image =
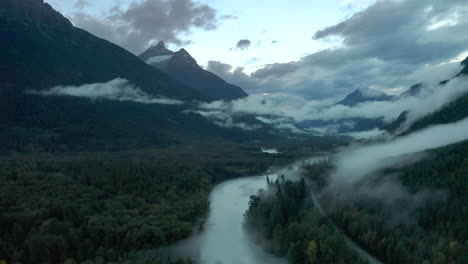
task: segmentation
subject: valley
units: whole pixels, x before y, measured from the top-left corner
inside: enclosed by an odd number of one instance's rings
[[[306,1],[265,3],[240,0],[235,6],[225,1],[191,0],[0,0],[0,264],[327,264],[331,263],[444,264],[468,263],[468,234],[467,230],[468,202],[468,38],[466,34],[468,5],[465,1],[411,0]]]

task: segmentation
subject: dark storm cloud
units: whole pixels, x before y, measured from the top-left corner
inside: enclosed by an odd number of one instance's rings
[[[251,45],[251,41],[247,39],[242,39],[238,41],[236,45],[236,48],[239,49],[243,50],[248,49]]]
[[[319,98],[341,96],[359,87],[366,87],[381,89],[408,87],[421,81],[435,81],[439,78],[447,78],[457,70],[457,65],[444,63],[468,50],[468,36],[465,31],[468,26],[468,3],[463,0],[404,0],[400,1],[385,0],[377,1],[370,7],[337,24],[323,29],[315,33],[313,38],[318,41],[329,41],[334,44],[338,40],[342,43],[332,49],[323,50],[306,56],[295,62],[271,64],[249,75],[239,71],[220,73],[231,82],[241,85],[250,93],[265,92],[293,93],[310,98]]]
[[[133,52],[137,53],[142,51],[151,42],[162,40],[180,45],[189,42],[180,38],[179,33],[189,33],[194,28],[199,28],[205,30],[212,30],[216,28],[218,22],[217,11],[211,7],[193,0],[175,0],[171,1],[157,0],[145,0],[143,1],[134,1],[127,10],[122,10],[117,7],[113,8],[105,18],[101,19],[86,14],[80,11],[75,12],[72,19],[75,25],[89,31],[98,36],[109,40],[124,47]],[[225,17],[222,19],[232,19],[232,17]]]

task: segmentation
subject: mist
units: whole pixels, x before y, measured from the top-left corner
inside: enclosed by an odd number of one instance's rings
[[[257,125],[248,124],[244,122],[237,122],[234,117],[224,112],[220,111],[214,111],[192,110],[185,110],[184,113],[193,113],[201,115],[214,124],[220,127],[229,128],[236,128],[247,131],[251,131],[256,130],[262,127],[263,126]]]
[[[418,156],[416,154],[426,150],[441,147],[459,142],[468,139],[468,117],[461,121],[450,124],[433,126],[428,128],[408,135],[403,137],[396,138],[390,141],[368,145],[356,145],[342,151],[336,156],[336,169],[332,176],[332,184],[339,185],[348,185],[361,180],[371,173],[384,168],[407,162],[416,161]]]
[[[30,90],[25,93],[46,96],[71,96],[91,99],[92,100],[103,100],[126,101],[148,104],[167,104],[172,105],[183,104],[183,102],[178,100],[170,99],[160,96],[153,96],[148,94],[125,79],[117,78],[107,82],[101,83],[86,84],[79,86],[59,86],[53,87],[47,90],[40,91],[36,90]]]
[[[310,130],[299,129],[295,124],[302,121],[311,120],[340,121],[352,118],[364,118],[373,119],[382,118],[385,123],[389,123],[395,120],[404,111],[408,112],[406,121],[401,126],[402,131],[415,121],[438,110],[462,96],[468,93],[468,76],[459,76],[442,85],[437,82],[426,82],[421,92],[414,96],[401,96],[391,101],[374,101],[364,102],[352,107],[335,103],[341,98],[331,98],[319,101],[306,100],[297,96],[285,94],[254,94],[244,98],[229,102],[223,101],[217,101],[209,103],[200,103],[199,108],[203,111],[203,115],[212,118],[216,116],[225,119],[229,116],[248,115],[255,115],[257,119],[278,129],[288,130],[295,133],[338,134],[334,126],[315,127]],[[380,131],[370,131],[365,137],[371,134],[381,135]],[[364,135],[355,135],[359,137]]]
[[[205,229],[200,233],[195,235],[189,239],[164,250],[163,254],[182,257],[190,257],[202,263],[211,264],[286,264],[287,261],[272,256],[267,253],[258,245],[254,241],[251,234],[244,227],[244,214],[249,206],[250,195],[256,195],[259,190],[263,190],[267,188],[266,176],[253,176],[227,181],[216,186],[212,191],[210,197],[210,203],[211,211],[205,225]]]

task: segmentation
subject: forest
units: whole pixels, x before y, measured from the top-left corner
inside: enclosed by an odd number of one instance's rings
[[[209,208],[208,194],[215,183],[231,178],[263,172],[272,164],[283,164],[297,158],[296,154],[275,156],[259,152],[260,148],[254,144],[244,145],[212,141],[197,145],[175,145],[166,148],[130,150],[117,152],[43,153],[8,153],[0,156],[1,175],[0,198],[0,260],[4,263],[89,263],[130,263],[129,253],[137,250],[158,248],[188,237],[195,228],[202,228],[202,220]],[[154,259],[146,263],[191,263],[183,260],[172,261]]]
[[[468,141],[460,143],[427,152],[428,157],[414,164],[391,167],[367,179],[345,189],[341,188],[337,191],[332,188],[326,188],[329,174],[324,169],[310,167],[305,170],[308,178],[316,182],[316,191],[323,190],[321,194],[321,204],[333,220],[337,224],[354,240],[385,263],[468,263],[468,233],[466,227],[466,215],[468,215],[468,196],[466,190],[468,182]]]
[[[367,261],[360,259],[354,250],[347,245],[341,232],[336,229],[327,217],[321,216],[309,196],[309,191],[304,178],[297,182],[283,179],[272,182],[268,179],[269,188],[250,198],[249,209],[246,214],[246,226],[252,233],[256,233],[259,237],[258,242],[269,252],[280,257],[286,257],[289,264],[342,263],[367,263]]]
[[[437,264],[468,263],[468,235],[465,218],[468,213],[468,196],[465,188],[468,183],[468,141],[429,151],[423,159],[413,164],[390,167],[354,185],[338,188],[330,186],[330,175],[333,170],[332,162],[326,162],[304,166],[301,181],[295,182],[282,179],[273,182],[269,181],[269,190],[263,190],[251,198],[249,210],[246,215],[246,225],[259,235],[258,242],[269,252],[278,256],[286,256],[290,264],[299,263],[364,263],[346,243],[341,232],[332,225],[331,220],[348,236],[366,250],[385,263],[432,263]],[[309,196],[310,190],[319,195],[320,203],[330,218],[320,215]]]

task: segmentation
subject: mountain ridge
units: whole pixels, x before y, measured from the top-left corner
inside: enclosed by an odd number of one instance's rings
[[[387,101],[392,100],[395,98],[394,97],[383,92],[372,89],[366,88],[358,88],[351,93],[349,94],[343,99],[336,104],[339,105],[343,105],[352,107],[364,102],[373,101]]]
[[[183,48],[175,52],[167,49],[164,42],[160,41],[156,46],[152,46],[138,56],[141,60],[166,73],[174,79],[198,91],[213,100],[233,100],[242,98],[248,95],[239,87],[229,83],[213,73],[206,70],[199,66],[196,60]]]
[[[116,78],[124,78],[144,91],[152,95],[158,95],[185,100],[200,100],[205,101],[206,97],[194,90],[174,80],[158,70],[144,63],[128,51],[106,40],[97,37],[80,28],[74,27],[70,21],[42,0],[25,0],[19,1],[7,0],[0,8],[0,32],[7,41],[1,41],[0,46],[3,55],[0,64],[0,81],[4,84],[1,93],[17,93],[29,89],[42,90],[61,85],[79,85],[90,83],[106,82]]]
[[[201,115],[185,111],[196,105],[200,101],[208,101],[209,98],[177,81],[161,71],[147,64],[128,51],[108,41],[99,38],[81,29],[74,27],[71,22],[42,0],[5,0],[5,4],[0,5],[0,32],[6,41],[0,41],[0,127],[0,151],[26,151],[30,149],[41,151],[75,151],[116,150],[176,144],[193,140],[209,139],[241,141],[272,138],[267,132],[268,128],[252,131],[245,131],[239,128],[225,128],[212,123]],[[128,81],[129,87],[141,90],[149,98],[172,98],[185,102],[178,105],[172,105],[123,101],[114,98],[93,100],[91,95],[82,97],[41,93],[52,88],[72,86],[76,88],[88,83],[83,93],[93,93],[92,89],[107,89],[102,85],[118,78]]]

